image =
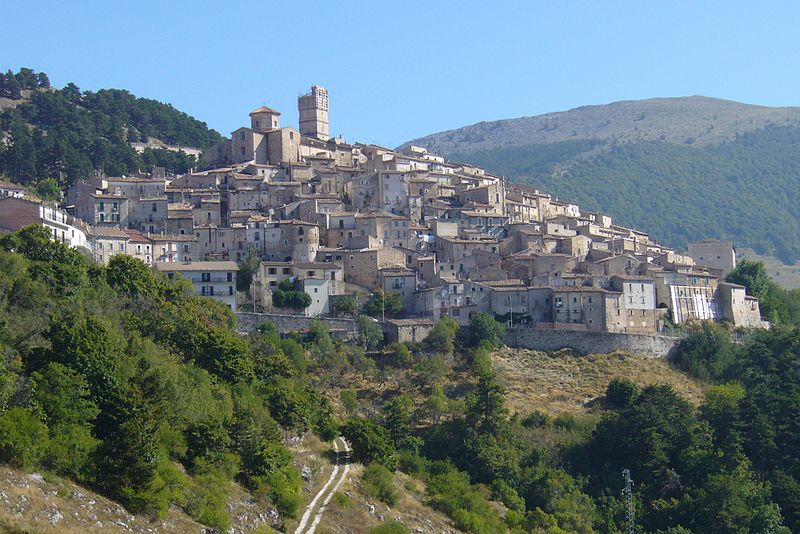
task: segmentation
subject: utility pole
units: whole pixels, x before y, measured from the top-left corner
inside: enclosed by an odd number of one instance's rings
[[[633,482],[630,476],[630,469],[624,469],[622,473],[625,482],[625,486],[622,491],[623,497],[626,503],[626,512],[627,534],[635,534],[634,513],[634,505],[632,495]]]

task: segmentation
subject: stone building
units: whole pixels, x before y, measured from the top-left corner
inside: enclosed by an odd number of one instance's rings
[[[344,281],[354,284],[370,289],[380,287],[382,278],[380,273],[382,269],[405,266],[405,254],[401,251],[393,248],[378,247],[356,250],[342,250],[344,273]]]
[[[559,287],[553,289],[553,322],[584,326],[586,330],[595,331],[603,331],[606,327],[606,314],[605,303],[607,290],[589,287]]]
[[[720,283],[718,287],[719,295],[719,302],[723,318],[729,321],[736,327],[751,328],[762,328],[766,326],[764,321],[762,321],[758,299],[746,294],[746,288],[740,285],[731,283]]]
[[[736,251],[731,241],[717,240],[704,240],[696,242],[690,242],[688,245],[688,254],[694,261],[696,265],[712,269],[716,269],[720,271],[720,279],[724,279],[730,271],[736,267]]]

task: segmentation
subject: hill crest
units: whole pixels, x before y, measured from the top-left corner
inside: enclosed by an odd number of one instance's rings
[[[547,114],[483,122],[418,138],[402,145],[414,144],[425,147],[433,152],[447,155],[469,151],[577,140],[598,140],[607,145],[646,141],[662,141],[682,145],[705,146],[735,139],[737,135],[770,126],[800,125],[800,107],[767,107],[696,95],[685,97],[665,97],[642,100],[628,100],[599,105],[589,105]]]

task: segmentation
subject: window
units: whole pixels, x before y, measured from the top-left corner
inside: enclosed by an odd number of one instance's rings
[[[313,271],[308,271],[308,276],[311,277],[315,277],[315,271],[311,270]]]
[[[233,292],[233,286],[229,286],[229,295],[233,296],[231,295],[235,294]]]
[[[277,274],[277,269],[273,267],[269,267],[271,268],[268,268],[268,274],[273,274],[271,275]]]
[[[158,204],[154,203],[152,205],[152,212],[157,212],[157,205]]]
[[[228,272],[226,277],[228,282],[232,282],[232,273],[230,272]]]
[[[99,216],[99,220],[100,222],[104,222],[105,221],[105,217],[104,213],[100,213]]]
[[[99,211],[104,211],[105,209],[105,205],[103,201],[100,201],[99,204]]]
[[[206,272],[202,273],[201,274],[201,281],[204,282],[209,282],[210,280],[210,273]]]
[[[290,268],[286,267],[285,266],[282,270],[282,274],[287,275],[291,274],[291,272]]]

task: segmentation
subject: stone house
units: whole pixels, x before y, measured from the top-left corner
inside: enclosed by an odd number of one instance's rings
[[[719,305],[724,319],[730,321],[735,327],[752,328],[763,328],[769,326],[761,318],[759,303],[757,298],[747,295],[745,287],[737,284],[724,282],[719,284],[718,288],[719,296]]]
[[[587,331],[604,331],[606,327],[606,316],[605,303],[607,290],[589,287],[559,287],[553,288],[552,307],[553,311],[552,316],[554,323],[561,323],[584,326]]]
[[[723,240],[703,240],[701,241],[688,243],[688,254],[694,261],[697,266],[719,270],[720,279],[724,279],[730,271],[736,267],[736,252],[732,242]]]
[[[643,334],[651,334],[656,332],[658,328],[657,319],[655,281],[651,278],[642,276],[617,275],[610,277],[610,288],[622,294],[622,301],[616,309],[615,315],[624,317],[621,321],[612,315],[613,322],[609,323],[616,328],[609,328],[610,331]]]
[[[380,286],[385,293],[398,293],[403,301],[403,305],[406,311],[412,311],[414,308],[414,293],[418,290],[417,275],[416,271],[403,267],[395,267],[391,268],[385,268],[380,270],[381,283]]]
[[[382,269],[397,267],[405,268],[405,255],[401,250],[383,247],[352,250],[342,250],[344,281],[372,290],[380,287],[382,280],[380,273]]]
[[[91,244],[92,254],[94,261],[105,264],[109,261],[112,256],[116,254],[125,254],[128,248],[128,243],[130,238],[126,232],[118,228],[93,226],[89,228],[88,239]]]

